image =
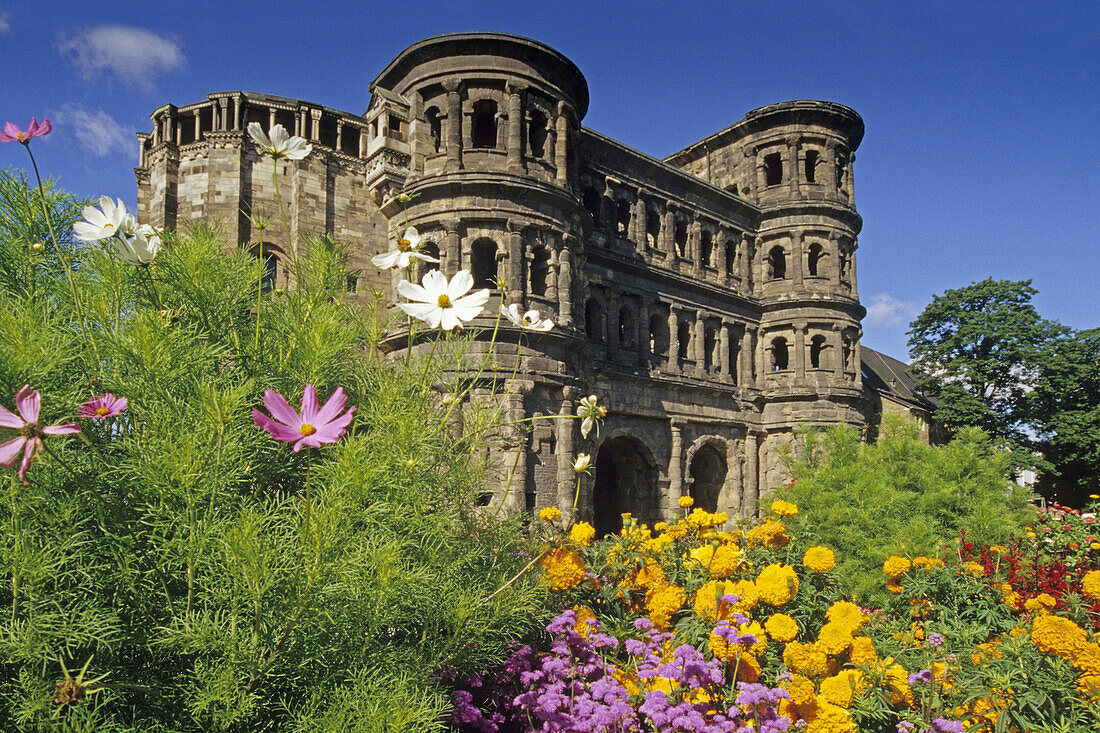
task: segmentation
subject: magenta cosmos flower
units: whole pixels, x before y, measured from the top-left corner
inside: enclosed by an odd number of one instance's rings
[[[265,390],[263,401],[270,413],[270,417],[257,409],[253,409],[253,422],[277,440],[294,444],[292,449],[297,453],[303,445],[317,447],[324,443],[335,443],[342,437],[351,421],[356,408],[352,407],[344,414],[339,414],[348,400],[341,387],[337,388],[322,407],[318,407],[317,394],[312,384],[307,384],[303,393],[300,414],[292,408],[281,394],[269,389]]]
[[[96,397],[81,405],[78,411],[81,417],[93,419],[103,419],[117,416],[129,407],[127,397],[116,398],[111,392],[102,396]]]
[[[0,141],[5,142],[13,141],[28,145],[31,139],[43,136],[51,132],[52,126],[48,119],[44,119],[42,124],[39,125],[36,118],[33,117],[26,131],[22,130],[12,122],[6,122],[3,130],[0,134]]]
[[[0,466],[8,468],[14,467],[22,452],[22,459],[18,471],[19,480],[26,484],[25,474],[31,462],[43,449],[42,437],[50,435],[60,435],[80,433],[80,428],[75,424],[69,424],[50,426],[43,426],[38,423],[40,407],[40,395],[38,391],[32,390],[25,384],[16,395],[15,400],[19,415],[13,414],[0,404],[0,427],[16,429],[20,432],[17,437],[0,445]]]

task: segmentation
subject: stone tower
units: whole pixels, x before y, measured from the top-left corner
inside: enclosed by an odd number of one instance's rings
[[[387,248],[389,231],[415,225],[449,277],[464,268],[493,293],[472,350],[483,353],[500,304],[518,303],[556,321],[553,332],[531,335],[506,326],[496,334],[497,361],[473,387],[469,401],[497,405],[508,421],[539,417],[529,434],[512,429],[487,457],[499,473],[498,489],[485,499],[513,511],[572,506],[576,483],[571,463],[579,452],[593,455],[594,475],[582,482],[578,513],[602,531],[616,531],[623,511],[651,523],[670,515],[685,493],[707,509],[747,515],[756,512],[761,493],[785,480],[779,455],[799,424],[865,424],[873,403],[860,377],[860,305],[856,288],[855,254],[861,221],[853,202],[852,161],[863,134],[863,121],[849,108],[826,102],[786,102],[755,110],[733,125],[661,161],[580,125],[589,104],[587,83],[575,64],[545,44],[503,33],[459,33],[429,38],[404,50],[373,80],[368,110],[360,116],[297,100],[240,92],[209,95],[206,101],[180,108],[167,105],[154,112],[154,133],[142,135],[142,163],[137,170],[141,221],[167,226],[198,218],[220,218],[238,243],[257,242],[252,213],[273,201],[274,184],[291,193],[291,239],[269,224],[259,251],[276,270],[306,231],[328,231],[352,248],[352,282],[394,292],[396,274],[377,272],[368,257]],[[308,159],[276,168],[257,154],[242,130],[248,121],[283,125],[314,143]],[[583,437],[574,416],[580,398],[595,393],[610,411],[600,434]],[[398,327],[386,341],[397,352],[409,346],[408,334]]]

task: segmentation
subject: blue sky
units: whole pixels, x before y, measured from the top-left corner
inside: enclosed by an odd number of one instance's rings
[[[1100,216],[1100,4],[1093,2],[925,2],[917,3],[738,1],[674,4],[666,2],[301,2],[132,2],[53,0],[0,2],[0,118],[25,126],[32,115],[51,118],[56,132],[33,143],[40,169],[80,196],[116,195],[133,206],[137,130],[150,131],[149,113],[162,103],[188,104],[213,91],[240,89],[300,98],[357,113],[367,108],[369,81],[404,47],[431,34],[491,29],[528,36],[554,46],[577,64],[588,80],[592,101],[585,125],[660,158],[735,122],[752,108],[789,99],[825,99],[851,106],[864,118],[868,131],[855,160],[856,204],[865,221],[858,256],[859,295],[870,312],[864,323],[864,344],[904,359],[907,324],[935,294],[985,278],[1034,280],[1040,314],[1078,329],[1099,326]],[[28,168],[25,152],[14,144],[0,146],[0,167]]]

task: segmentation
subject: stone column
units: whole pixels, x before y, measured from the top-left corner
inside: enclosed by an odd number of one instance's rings
[[[745,455],[744,488],[743,503],[741,509],[743,516],[757,516],[759,509],[758,505],[759,499],[759,457],[758,436],[753,433],[748,433],[745,439]]]
[[[668,317],[669,345],[667,368],[668,373],[675,374],[679,372],[678,356],[679,352],[678,318],[674,308],[670,306],[670,313]]]
[[[573,235],[565,235],[562,249],[558,256],[558,282],[557,286],[558,302],[558,322],[564,329],[573,326],[572,307],[572,253],[569,245]]]
[[[840,289],[841,285],[841,278],[842,276],[840,264],[841,260],[841,245],[839,239],[839,234],[832,231],[829,235],[829,262],[831,267],[830,276],[830,281],[834,288]]]
[[[836,143],[833,141],[827,141],[825,148],[825,161],[826,179],[825,184],[827,191],[835,194],[838,193],[837,183],[836,166],[837,157],[836,150]]]
[[[694,327],[694,347],[693,351],[695,358],[695,365],[694,372],[696,377],[705,377],[706,355],[705,322],[706,314],[702,312],[697,312]]]
[[[671,441],[670,458],[668,467],[669,483],[669,493],[667,505],[665,509],[665,517],[671,521],[677,510],[679,500],[682,494],[682,421],[674,419],[670,422]]]
[[[660,240],[659,247],[666,256],[666,263],[672,264],[675,260],[675,247],[674,243],[675,227],[675,217],[671,207],[666,207],[664,214],[662,218],[663,222],[659,238]]]
[[[754,355],[756,367],[756,386],[761,389],[765,388],[766,384],[765,357],[764,340],[764,336],[758,328],[754,334]]]
[[[322,111],[318,109],[311,109],[310,110],[311,123],[309,140],[320,140],[320,123],[322,115]]]
[[[308,113],[308,109],[301,109],[296,119],[297,127],[294,134],[304,138],[309,138],[308,126],[307,121]],[[270,110],[271,118],[271,124],[274,124],[274,110]]]
[[[687,255],[691,262],[691,271],[694,277],[701,279],[704,271],[701,259],[702,250],[701,243],[701,223],[697,217],[693,219],[689,229]]]
[[[727,269],[727,265],[728,249],[729,245],[728,241],[729,233],[724,227],[718,229],[718,261],[719,283],[723,286],[728,286],[729,278],[730,274]]]
[[[563,398],[556,422],[557,477],[557,499],[556,504],[561,511],[564,526],[568,526],[575,519],[572,513],[577,477],[572,469],[574,458],[574,433],[578,421],[575,418],[575,404],[576,388],[569,386],[562,387]]]
[[[847,186],[848,202],[851,206],[855,207],[854,194],[854,164],[856,157],[854,152],[848,156],[848,159],[846,169],[846,180]]]
[[[269,108],[268,111],[269,118],[268,125],[268,132],[269,136],[272,129],[276,123],[276,112],[274,108]]]
[[[508,282],[506,291],[510,303],[523,303],[524,286],[523,261],[523,227],[521,222],[510,219],[505,223],[508,231],[507,260],[506,272]]]
[[[194,141],[197,142],[202,139],[201,118],[201,109],[195,111],[193,120],[194,122]]]
[[[342,153],[343,131],[344,127],[343,120],[338,118],[337,121],[337,130],[335,150]],[[410,127],[411,130],[411,124]]]
[[[443,85],[447,95],[446,159],[444,172],[454,172],[462,169],[462,111],[461,98],[458,90],[459,86],[457,82],[449,80]]]
[[[503,452],[504,460],[504,504],[506,512],[514,515],[525,508],[525,486],[527,472],[525,462],[527,453],[526,438],[517,427],[506,428],[505,438],[511,446]],[[528,385],[512,379],[507,386],[509,391],[504,395],[504,413],[509,421],[516,423],[525,417],[524,398]]]
[[[506,147],[507,161],[507,170],[512,173],[522,173],[524,169],[522,152],[522,126],[523,116],[521,100],[521,89],[510,82],[506,87],[507,119]]]
[[[756,161],[756,189],[759,197],[759,193],[765,191],[767,188],[767,178],[766,169],[764,163],[764,157],[760,154],[760,150],[758,148],[754,153]]]
[[[557,113],[555,121],[556,132],[554,153],[556,172],[555,182],[561,187],[568,188],[568,129],[569,125],[568,110],[564,102],[559,102],[557,106]]]
[[[794,341],[793,350],[795,377],[800,383],[804,381],[806,377],[806,329],[808,324],[804,321],[799,321],[794,323]]]
[[[233,129],[236,130],[241,129],[240,110],[241,112],[241,98],[238,96],[233,99],[234,104],[233,109]]]
[[[849,257],[849,261],[848,265],[849,269],[849,282],[852,296],[858,298],[857,279],[856,250],[856,245],[854,241]]]
[[[723,381],[732,382],[730,370],[730,324],[723,322],[720,327],[719,334],[719,362],[716,366],[716,373],[724,375]]]
[[[749,386],[754,386],[752,370],[753,348],[753,339],[750,331],[747,327],[743,329],[741,336],[741,346],[738,356],[738,372],[737,382],[742,385]]]
[[[410,93],[410,105],[408,139],[410,154],[409,178],[412,179],[423,174],[425,158],[424,131],[425,124],[423,120],[423,100],[419,92]]]
[[[795,136],[790,136],[785,139],[788,150],[788,157],[790,165],[789,190],[792,197],[800,197],[800,182],[801,172],[799,164],[799,155],[798,138]]]
[[[369,136],[368,132],[369,128],[365,128],[359,127],[359,145],[358,154],[360,158],[366,158],[369,144]]]
[[[220,110],[219,125],[215,128],[221,131],[227,131],[229,122],[228,115],[228,107],[229,99],[224,97],[218,99],[218,103]]]
[[[454,219],[445,219],[441,221],[445,232],[440,253],[440,266],[443,273],[449,278],[453,277],[461,268],[461,242],[459,232],[461,220],[454,217]]]
[[[853,357],[854,385],[857,390],[862,390],[862,374],[861,345],[859,339],[863,335],[860,332],[852,344]]]
[[[835,351],[833,362],[833,375],[835,380],[839,383],[844,383],[843,336],[839,326],[834,325],[833,334],[833,342],[832,347]]]
[[[793,230],[790,232],[791,254],[791,273],[794,289],[801,289],[803,286],[804,255],[803,250],[803,233],[799,230]]]
[[[643,252],[647,249],[648,245],[646,230],[646,216],[647,218],[646,203],[639,190],[638,198],[635,203],[634,212],[632,218],[635,222],[633,239],[636,244],[638,249]]]
[[[643,367],[648,367],[650,350],[649,339],[649,307],[648,303],[643,301],[639,308],[636,332],[638,360],[639,365]]]

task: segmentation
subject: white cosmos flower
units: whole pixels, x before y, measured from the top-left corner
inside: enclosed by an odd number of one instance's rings
[[[381,269],[388,269],[393,268],[406,269],[414,258],[430,262],[438,263],[440,261],[420,251],[422,241],[420,235],[414,227],[408,227],[403,234],[398,235],[394,247],[384,253],[379,254],[372,257],[372,263]]]
[[[75,237],[84,241],[96,241],[114,236],[121,231],[132,230],[135,226],[133,217],[127,211],[120,199],[113,201],[109,196],[101,196],[99,200],[100,209],[90,206],[84,207],[82,214],[85,220],[74,222],[73,231]]]
[[[573,464],[573,470],[578,474],[587,472],[591,463],[591,454],[581,453],[577,455]]]
[[[409,315],[426,322],[433,328],[441,328],[448,331],[456,327],[461,328],[463,322],[471,320],[481,313],[490,296],[489,290],[483,289],[470,293],[474,281],[470,271],[461,270],[448,282],[445,275],[436,269],[424,274],[421,286],[404,280],[398,284],[397,291],[412,302],[399,304],[400,308]]]
[[[599,398],[595,395],[580,399],[580,404],[577,410],[577,415],[582,418],[581,431],[582,437],[587,438],[592,429],[597,423],[598,420],[606,416],[607,412],[607,408],[597,404]]]
[[[154,260],[161,246],[161,239],[154,229],[147,223],[136,227],[130,234],[120,233],[114,240],[114,245],[117,253],[121,259],[129,264],[136,265],[148,264]]]
[[[535,310],[529,310],[521,314],[519,304],[512,304],[506,307],[501,305],[501,314],[507,318],[511,323],[525,330],[529,330],[539,332],[547,332],[553,328],[553,322],[549,319],[542,319],[539,311]]]
[[[264,132],[260,124],[256,122],[248,123],[247,130],[250,136],[263,152],[277,160],[283,158],[291,160],[302,160],[310,154],[312,147],[304,138],[297,136],[290,136],[282,125],[275,125],[271,128],[270,137]]]

